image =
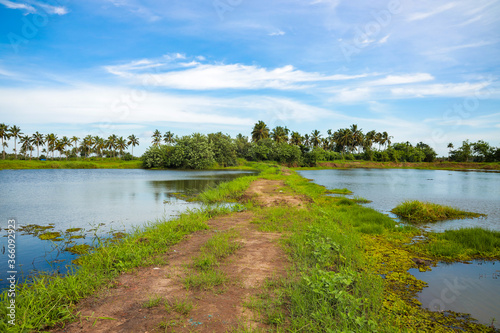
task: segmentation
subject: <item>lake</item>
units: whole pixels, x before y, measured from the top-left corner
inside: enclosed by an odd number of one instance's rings
[[[447,205],[474,212],[488,214],[487,218],[481,218],[445,221],[420,225],[438,233],[448,229],[477,226],[493,230],[500,230],[500,174],[491,172],[400,169],[343,169],[341,170],[311,170],[299,171],[299,174],[329,189],[346,188],[352,191],[354,195],[373,201],[365,205],[396,218],[396,216],[389,211],[401,202],[407,200],[427,201]],[[440,263],[430,271],[420,273],[418,269],[410,269],[409,272],[419,279],[427,282],[428,286],[418,295],[423,307],[436,311],[448,310],[469,313],[483,324],[490,325],[492,318],[496,318],[496,327],[500,318],[500,269],[498,261],[473,261],[469,264],[459,263]]]
[[[436,223],[423,224],[428,230],[439,232],[450,229],[475,226],[500,231],[500,173],[486,172],[403,169],[334,169],[332,170],[309,170],[299,171],[299,174],[329,189],[346,188],[352,191],[354,195],[362,197],[372,201],[368,206],[391,216],[397,217],[389,211],[405,200],[415,200],[426,201],[455,207],[469,211],[487,214],[485,218],[458,220],[453,220]]]
[[[117,232],[127,232],[148,222],[163,218],[169,219],[190,208],[199,207],[200,203],[183,201],[174,196],[179,193],[190,194],[245,175],[254,174],[247,171],[189,171],[167,170],[119,170],[105,169],[83,170],[59,170],[0,170],[0,229],[0,254],[0,288],[6,287],[7,265],[7,246],[6,229],[8,220],[15,218],[18,226],[34,224],[42,226],[54,226],[49,231],[60,231],[66,240],[71,236],[64,232],[70,228],[84,228],[71,235],[84,236],[73,241],[77,244],[91,243],[95,235],[106,238]],[[25,235],[19,230],[16,235],[16,250],[18,269],[24,277],[39,271],[55,271],[65,274],[68,264],[78,256],[62,250],[65,246],[64,241],[56,242],[40,239],[31,234]]]

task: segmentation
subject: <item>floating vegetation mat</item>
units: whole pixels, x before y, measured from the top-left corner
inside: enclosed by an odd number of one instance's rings
[[[400,204],[390,211],[400,217],[413,222],[434,222],[444,220],[483,217],[487,215],[485,214],[464,211],[451,207],[428,202],[423,202],[415,200],[413,201],[406,201]]]

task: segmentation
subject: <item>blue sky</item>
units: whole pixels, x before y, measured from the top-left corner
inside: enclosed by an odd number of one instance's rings
[[[0,0],[0,122],[20,126],[24,133],[39,132],[82,137],[88,134],[103,136],[135,134],[141,138],[140,154],[150,143],[150,135],[155,128],[180,134],[222,132],[249,135],[254,123],[263,119],[271,128],[281,125],[305,134],[317,129],[323,133],[356,124],[366,132],[370,130],[385,131],[394,136],[393,141],[427,142],[444,156],[448,142],[458,145],[463,140],[485,140],[500,147],[500,0],[427,1],[401,0],[366,1],[322,0],[203,0],[144,0],[94,0],[82,1]]]

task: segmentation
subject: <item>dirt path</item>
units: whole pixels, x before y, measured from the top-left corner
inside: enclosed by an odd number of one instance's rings
[[[267,278],[283,275],[287,264],[286,258],[278,243],[280,233],[266,233],[258,231],[256,225],[250,222],[255,218],[251,212],[242,212],[215,218],[207,222],[211,229],[191,234],[163,255],[166,265],[155,267],[145,267],[118,277],[114,288],[103,290],[95,296],[83,300],[77,307],[81,319],[53,332],[220,332],[229,332],[239,327],[266,328],[244,304],[250,297],[258,294],[263,283]],[[243,246],[225,260],[220,268],[228,277],[229,282],[213,290],[186,290],[182,280],[193,272],[189,265],[193,258],[199,254],[201,246],[217,232],[223,231],[234,228],[238,233],[238,241]],[[244,194],[244,200],[253,200],[259,205],[266,207],[277,205],[304,206],[304,198],[287,194],[286,188],[282,181],[256,180]],[[163,301],[157,306],[147,308],[143,305],[148,301],[160,297]],[[168,311],[163,304],[166,299],[174,308],[177,303],[178,308]]]

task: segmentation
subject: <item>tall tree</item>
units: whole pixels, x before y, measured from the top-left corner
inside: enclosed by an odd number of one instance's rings
[[[45,136],[37,131],[34,135],[33,133],[33,140],[37,148],[37,158],[39,158],[39,146],[44,144],[45,142]]]
[[[449,153],[448,160],[450,160],[450,155],[452,151],[452,150],[454,147],[453,143],[449,143],[447,146],[448,150],[449,148]]]
[[[57,141],[57,137],[55,134],[51,133],[47,135],[46,136],[47,151],[49,155],[51,151],[52,153],[52,158],[54,158],[54,154],[55,146]]]
[[[254,126],[254,127],[252,131],[252,140],[253,142],[257,142],[262,139],[268,138],[269,136],[269,129],[265,123],[263,121],[259,120]]]
[[[119,137],[116,142],[116,146],[120,153],[120,158],[123,158],[123,153],[125,149],[126,151],[127,146],[128,146],[126,141],[123,137]]]
[[[139,145],[139,139],[133,134],[129,136],[128,135],[128,140],[127,144],[132,147],[132,157],[133,155],[133,148],[138,145]]]
[[[299,146],[303,143],[302,142],[303,139],[299,132],[292,132],[290,141],[291,143],[291,144]]]
[[[111,150],[111,155],[113,158],[116,157],[117,142],[118,138],[115,134],[113,134],[109,136],[107,140],[107,148]]]
[[[77,158],[78,158],[78,146],[79,138],[75,136],[74,136],[69,140],[72,142]]]
[[[288,137],[289,129],[286,127],[278,126],[274,128],[271,133],[271,138],[277,143],[288,142]]]
[[[173,133],[170,131],[169,131],[165,133],[163,137],[164,142],[169,145],[173,144],[175,142],[174,137],[174,133]]]
[[[17,159],[17,141],[19,138],[23,133],[21,133],[21,129],[15,125],[14,125],[9,128],[10,136],[14,138],[14,145],[15,159]]]
[[[152,144],[155,146],[159,146],[162,140],[162,136],[161,132],[157,129],[156,129],[153,134],[152,137]]]
[[[321,135],[319,130],[314,130],[311,134],[310,140],[313,147],[316,147],[320,145],[321,143]]]
[[[33,145],[32,137],[28,135],[25,135],[20,137],[21,149],[24,154],[26,159],[26,154],[29,150],[30,154],[30,161],[31,159],[31,153],[33,150],[33,148],[32,143]]]
[[[6,124],[2,123],[0,125],[0,136],[2,143],[2,153],[4,161],[5,159],[5,144],[4,140],[6,140],[9,138],[9,134],[8,127]]]

